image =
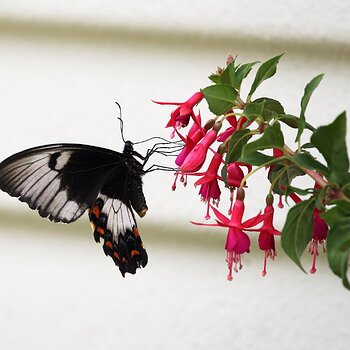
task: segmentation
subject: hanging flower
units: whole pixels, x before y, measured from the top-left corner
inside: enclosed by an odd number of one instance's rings
[[[196,146],[192,149],[183,162],[179,170],[183,173],[190,173],[198,171],[201,167],[205,161],[208,149],[216,140],[218,131],[220,130],[222,123],[220,122],[216,122],[212,130],[210,130]]]
[[[198,104],[202,100],[204,96],[202,92],[197,92],[191,96],[188,100],[182,103],[176,102],[166,102],[152,101],[155,103],[162,105],[173,105],[178,106],[171,114],[170,120],[168,122],[166,126],[167,127],[180,128],[188,125],[191,116],[194,117],[194,113],[193,110],[194,106]]]
[[[175,161],[176,165],[181,166],[189,154],[192,150],[204,136],[207,132],[208,130],[212,128],[215,122],[216,121],[213,119],[209,120],[205,125],[203,128],[200,123],[201,118],[199,113],[198,118],[199,123],[193,123],[192,127],[191,127],[187,137],[183,137],[178,131],[176,131],[180,137],[185,143],[185,145],[177,157]]]
[[[265,216],[263,226],[261,227],[259,236],[258,240],[259,248],[264,251],[264,262],[263,267],[262,276],[265,276],[267,272],[266,270],[267,258],[271,258],[273,261],[276,256],[275,244],[274,235],[281,235],[281,232],[275,229],[273,225],[274,208],[273,207],[273,196],[269,194],[266,198],[266,206],[264,212]]]
[[[237,191],[236,201],[233,207],[231,218],[229,219],[213,206],[211,207],[215,214],[217,223],[213,224],[197,223],[193,222],[193,224],[207,226],[229,227],[225,248],[227,252],[226,260],[229,271],[227,278],[230,282],[233,278],[232,271],[238,272],[242,267],[241,255],[249,252],[250,246],[250,240],[247,234],[242,230],[249,231],[255,231],[259,229],[251,229],[251,228],[264,220],[265,214],[259,214],[244,222],[242,220],[245,208],[244,203],[244,191],[241,187]]]
[[[199,192],[201,196],[202,201],[207,204],[207,211],[205,219],[210,219],[209,211],[210,205],[210,200],[212,200],[214,205],[218,205],[221,193],[218,182],[222,178],[218,174],[219,168],[222,163],[222,154],[220,154],[220,147],[219,152],[215,153],[210,163],[208,168],[203,177],[196,181],[194,185],[196,186],[201,185]]]
[[[316,266],[316,259],[319,254],[318,248],[320,244],[323,248],[323,252],[325,252],[325,246],[324,244],[328,234],[328,226],[326,223],[320,216],[321,211],[320,211],[316,208],[314,208],[313,215],[313,234],[312,238],[310,242],[309,251],[312,256],[313,254],[313,260],[312,265],[310,271],[312,274],[316,272],[317,271]]]
[[[231,126],[221,133],[219,134],[218,139],[219,142],[223,142],[236,131],[237,127],[237,119],[235,115],[231,115],[227,117],[226,116],[226,121],[228,121]],[[233,111],[232,110],[227,113],[233,113]]]

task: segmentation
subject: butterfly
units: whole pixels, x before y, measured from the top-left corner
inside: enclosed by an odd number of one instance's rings
[[[126,141],[122,153],[107,149],[83,144],[54,144],[41,146],[28,149],[11,156],[0,163],[0,189],[28,204],[31,209],[37,210],[41,216],[56,222],[71,223],[80,218],[87,209],[96,243],[103,240],[103,249],[105,254],[111,257],[123,276],[127,273],[135,274],[137,268],[145,267],[149,261],[138,230],[134,212],[143,217],[148,210],[143,190],[142,176],[145,175],[144,165],[152,151],[145,158],[135,151],[132,142]]]

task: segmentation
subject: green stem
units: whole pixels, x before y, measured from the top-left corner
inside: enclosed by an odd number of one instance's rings
[[[286,156],[281,156],[283,157],[274,158],[274,159],[267,162],[259,166],[255,169],[250,172],[245,176],[244,177],[241,182],[239,188],[243,188],[244,184],[249,177],[261,169],[265,167],[286,159],[287,161],[288,157]]]

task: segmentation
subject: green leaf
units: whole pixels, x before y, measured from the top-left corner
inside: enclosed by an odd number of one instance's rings
[[[332,201],[332,204],[336,204],[336,206],[344,211],[344,212],[349,214],[350,216],[350,202],[345,200],[337,199],[339,200],[336,200]]]
[[[234,61],[227,65],[227,66],[222,72],[220,75],[220,83],[223,84],[229,85],[234,87],[235,75],[235,70]]]
[[[312,79],[306,86],[304,92],[304,94],[301,100],[301,106],[300,119],[298,127],[298,131],[295,142],[298,142],[306,126],[305,111],[310,99],[313,92],[317,87],[321,81],[324,75],[325,74],[320,74]]]
[[[337,222],[343,219],[349,214],[340,207],[339,206],[335,206],[322,213],[321,216],[325,221],[326,221],[329,226],[332,226]]]
[[[298,153],[293,156],[289,157],[289,160],[295,164],[304,168],[314,170],[323,175],[328,176],[330,173],[330,169],[318,161],[308,153]]]
[[[275,159],[274,157],[266,155],[262,153],[258,152],[253,152],[243,156],[245,157],[241,156],[238,161],[241,162],[255,166],[260,166]]]
[[[315,146],[311,143],[306,143],[301,146],[302,149],[306,149],[315,148]]]
[[[314,189],[312,188],[302,189],[297,187],[291,186],[287,186],[285,193],[286,196],[288,196],[293,193],[295,193],[303,196],[312,194],[314,193]]]
[[[242,148],[244,147],[251,137],[250,130],[248,129],[241,129],[236,131],[232,134],[228,147],[228,149],[226,157],[226,164],[228,164],[237,161],[240,157],[242,152]]]
[[[345,180],[346,184],[343,186],[342,186],[341,190],[344,194],[346,196],[349,198],[350,198],[350,184],[348,179],[346,182]],[[348,176],[350,175],[349,173]]]
[[[308,200],[302,201],[291,208],[288,213],[285,224],[282,230],[281,243],[283,249],[290,258],[305,272],[304,268],[302,267],[300,259],[305,249],[312,238],[313,228],[313,213],[315,198],[311,198]]]
[[[346,288],[350,290],[350,285],[349,281],[347,277],[347,273],[349,260],[350,248],[350,216],[348,215],[340,219],[338,219],[332,223],[328,235],[327,242],[327,252],[329,264],[332,271],[338,276],[342,279],[343,284]]]
[[[264,106],[263,110],[262,115],[265,121],[269,120],[273,114],[284,114],[284,109],[280,102],[276,100],[270,98],[264,97],[256,99],[252,102],[255,103],[260,103],[264,101]]]
[[[317,128],[311,136],[311,142],[320,152],[326,160],[327,164],[331,171],[331,173],[328,179],[333,182],[340,184],[346,183],[348,179],[349,163],[346,144],[346,115],[343,111],[331,124]]]
[[[237,96],[237,92],[232,86],[226,85],[213,85],[203,89],[202,91],[212,113],[216,115],[221,115],[225,113],[231,109]]]
[[[220,84],[220,75],[216,74],[211,74],[208,78],[213,82],[216,84]]]
[[[275,164],[272,169],[269,170],[268,175],[268,179],[272,185],[273,184],[274,184],[273,189],[272,187],[273,192],[280,195],[284,195],[285,193],[285,189],[281,189],[279,184],[279,180],[284,174],[287,170],[287,167],[283,164]]]
[[[250,72],[253,66],[257,63],[260,63],[257,61],[249,63],[240,65],[241,66],[237,67],[235,74],[234,82],[233,83],[233,87],[237,89],[237,90],[241,90],[240,89],[242,82],[247,76]]]
[[[278,116],[278,120],[293,128],[297,128],[299,127],[300,119],[299,117],[289,114],[281,114]],[[312,131],[316,130],[315,129],[311,124],[307,123],[306,122],[305,127],[308,129]]]
[[[267,127],[261,137],[255,141],[251,142],[244,146],[243,151],[243,156],[245,157],[250,153],[260,150],[262,150],[272,148],[283,148],[284,144],[284,140],[283,135],[280,129],[277,125]]]
[[[264,108],[265,100],[258,102],[252,102],[246,105],[243,112],[242,112],[245,117],[250,121],[254,121],[256,118],[261,117],[262,119],[262,116]]]
[[[225,185],[225,187],[228,187],[227,180],[227,165],[225,164],[221,169],[221,176],[223,181]]]
[[[279,185],[281,189],[285,188],[285,189],[289,186],[290,186],[294,178],[298,176],[302,176],[306,173],[299,168],[295,166],[288,166],[286,170],[279,180]]]
[[[279,55],[274,57],[265,62],[259,67],[249,93],[248,96],[250,97],[256,90],[259,85],[265,80],[271,77],[276,73],[278,61],[282,57],[283,53]]]

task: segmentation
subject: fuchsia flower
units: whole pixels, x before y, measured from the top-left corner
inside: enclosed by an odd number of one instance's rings
[[[242,222],[245,207],[244,204],[244,190],[240,187],[237,191],[236,201],[233,207],[231,219],[228,218],[213,206],[211,207],[217,218],[217,224],[192,223],[197,225],[227,227],[229,228],[225,248],[227,252],[227,257],[226,259],[229,271],[227,279],[231,281],[233,279],[232,270],[236,272],[242,268],[241,255],[250,251],[250,240],[247,234],[242,230],[249,231],[255,231],[259,229],[250,229],[254,226],[263,221],[266,215],[260,213],[252,218],[244,222]]]
[[[176,131],[179,136],[185,144],[185,145],[177,157],[175,161],[176,165],[181,166],[191,151],[204,136],[210,128],[212,128],[215,122],[214,120],[211,120],[206,123],[204,127],[201,127],[201,118],[200,113],[197,118],[197,122],[192,125],[188,134],[186,138],[181,135],[176,129]]]
[[[263,225],[260,229],[260,232],[258,240],[259,248],[264,251],[265,255],[264,258],[264,262],[262,274],[263,278],[266,274],[266,264],[269,257],[273,260],[276,256],[275,244],[274,235],[281,235],[281,232],[275,229],[273,225],[274,208],[273,207],[273,196],[269,194],[266,198],[266,206],[264,210],[265,217]]]
[[[240,187],[241,182],[245,176],[241,168],[241,166],[243,166],[247,167],[248,173],[252,170],[252,166],[248,164],[238,162],[234,162],[227,165],[227,183],[230,188],[233,188]]]
[[[210,219],[209,211],[210,205],[210,201],[212,198],[213,203],[217,206],[219,202],[221,192],[219,187],[218,180],[222,180],[218,173],[219,168],[222,162],[222,154],[218,153],[215,153],[210,163],[208,168],[203,177],[195,182],[195,186],[201,185],[199,192],[201,196],[202,201],[207,204],[207,211],[205,219]]]
[[[227,184],[230,190],[230,207],[227,214],[231,215],[232,211],[233,201],[233,195],[234,189],[240,187],[241,182],[245,176],[240,166],[244,166],[247,167],[248,173],[252,170],[252,166],[250,165],[238,162],[234,162],[227,165]]]
[[[236,131],[237,127],[237,119],[235,115],[232,115],[228,117],[227,116],[226,121],[228,121],[231,126],[221,133],[219,135],[218,140],[219,142],[223,142]],[[228,112],[231,113],[232,113],[232,111]]]
[[[215,142],[217,138],[217,134],[221,127],[222,123],[220,122],[216,122],[212,130],[206,133],[202,140],[191,150],[181,165],[180,170],[183,173],[192,173],[198,171],[201,167],[205,161],[208,149]]]
[[[325,252],[325,248],[324,243],[327,237],[328,233],[328,226],[326,223],[320,216],[321,211],[320,211],[316,208],[314,208],[313,215],[313,219],[314,223],[313,228],[313,234],[312,238],[310,242],[309,251],[312,256],[313,254],[313,259],[312,266],[310,270],[312,274],[316,272],[316,259],[319,254],[318,249],[319,243],[322,247],[324,252]]]
[[[171,117],[166,126],[167,127],[180,128],[188,125],[191,116],[194,117],[194,113],[193,110],[194,106],[198,104],[202,100],[204,96],[202,92],[197,92],[191,96],[188,100],[182,103],[176,102],[166,102],[152,101],[161,105],[174,105],[179,106],[171,113]]]
[[[323,212],[314,207],[313,214],[313,235],[308,250],[311,255],[313,255],[313,261],[311,266],[310,273],[314,274],[317,271],[316,266],[316,260],[319,253],[318,249],[319,243],[322,247],[325,253],[325,247],[324,243],[327,238],[329,228],[327,224],[319,215]],[[301,202],[301,198],[293,192],[290,196],[296,204],[297,203]],[[314,188],[321,188],[316,182]]]

